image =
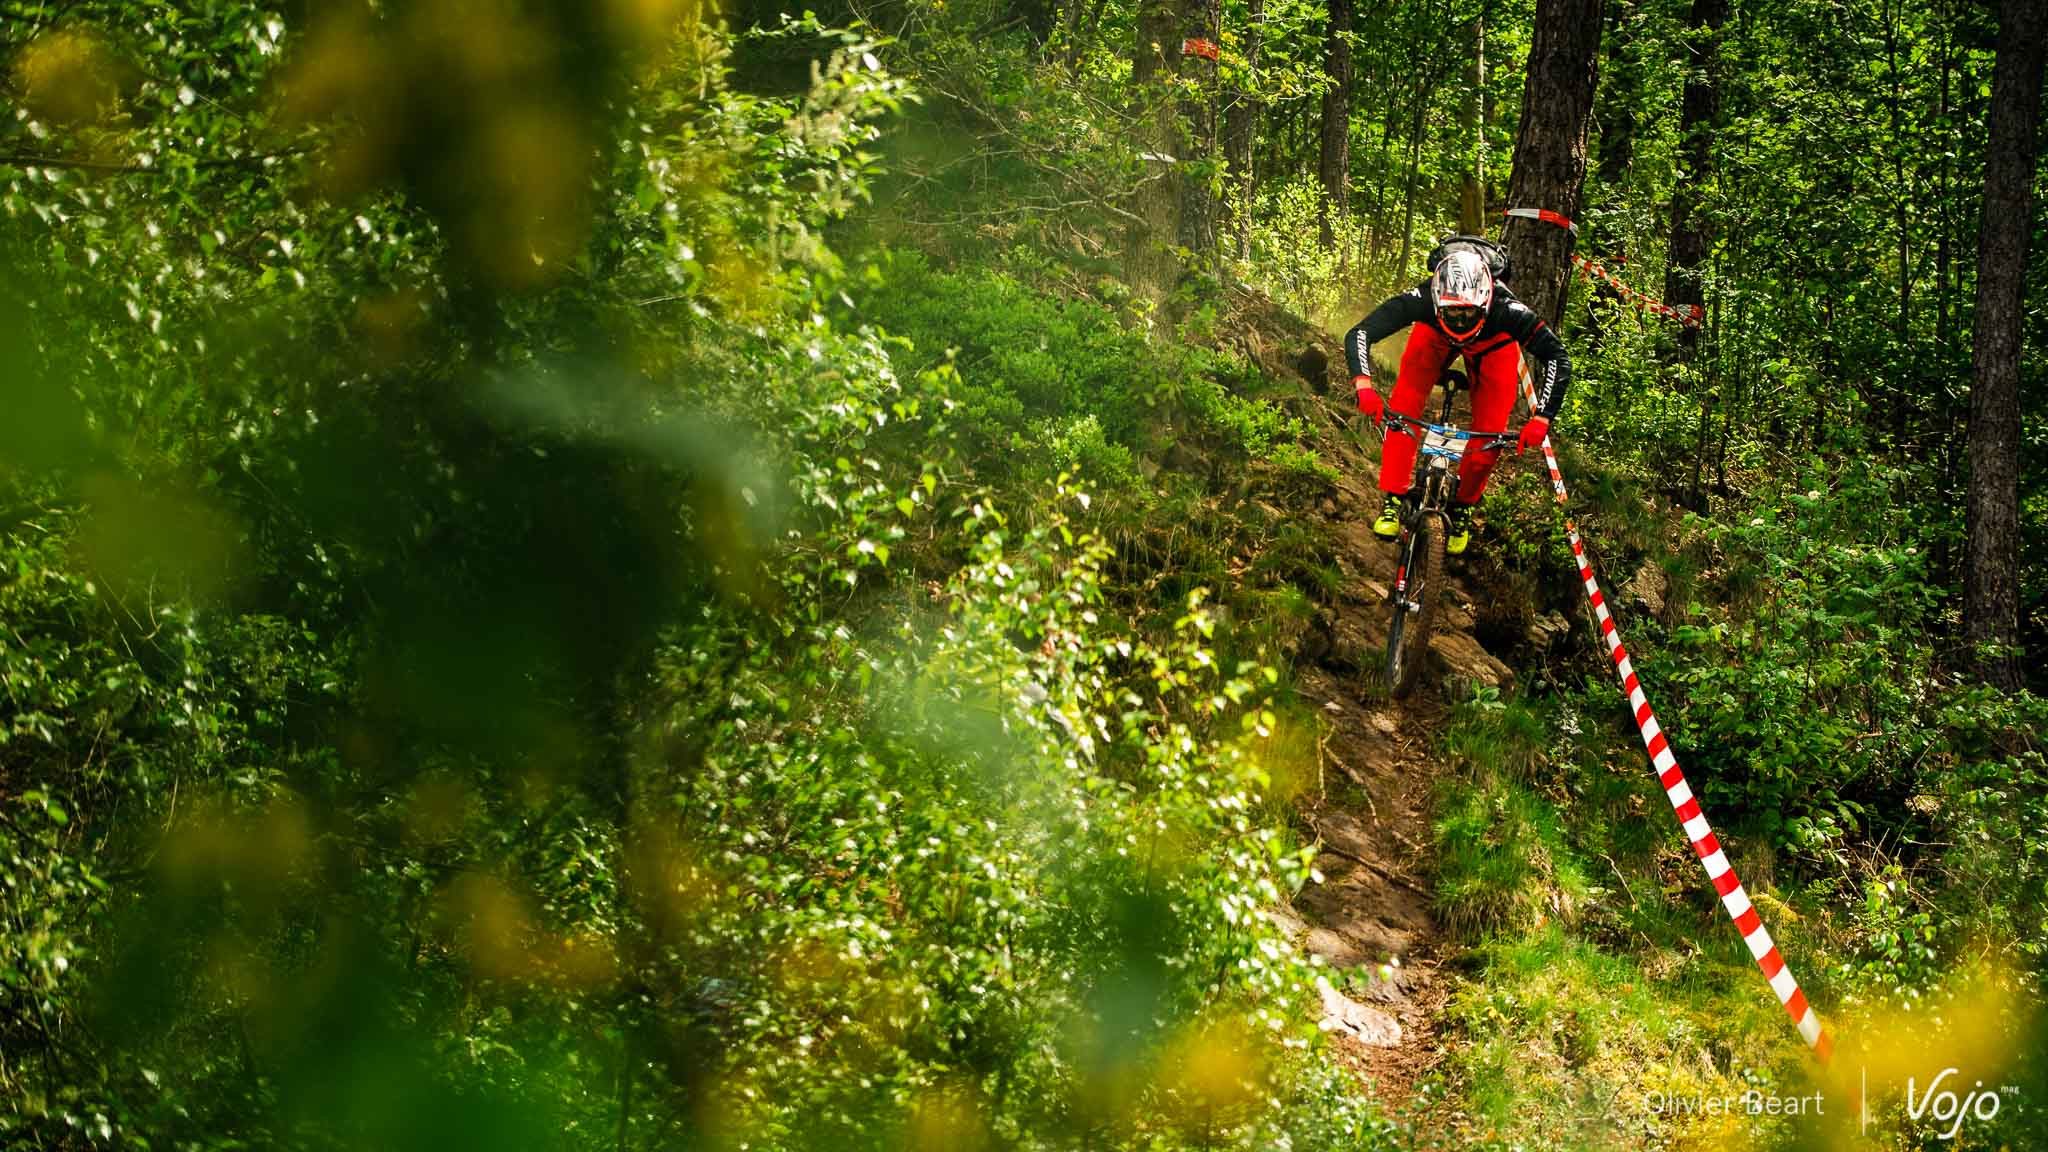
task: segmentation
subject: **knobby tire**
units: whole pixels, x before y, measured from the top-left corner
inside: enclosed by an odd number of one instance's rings
[[[1387,675],[1390,697],[1397,699],[1406,697],[1419,681],[1422,667],[1426,660],[1434,618],[1443,580],[1448,522],[1441,514],[1429,513],[1419,517],[1412,531],[1410,549],[1420,563],[1410,568],[1410,587],[1419,586],[1418,608],[1412,612],[1397,605],[1388,630]]]

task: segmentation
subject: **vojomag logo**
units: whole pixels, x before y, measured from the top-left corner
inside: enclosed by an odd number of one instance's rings
[[[1935,1133],[1937,1139],[1948,1141],[1956,1139],[1967,1120],[1990,1124],[1999,1115],[2004,1095],[2018,1090],[2012,1085],[1987,1087],[1982,1080],[1974,1080],[1967,1089],[1963,1087],[1959,1068],[1952,1066],[1942,1069],[1927,1081],[1923,1091],[1918,1075],[1906,1080],[1905,1100],[1907,1116],[1916,1123],[1930,1121],[1946,1127]],[[1863,1106],[1861,1110],[1861,1128],[1867,1132],[1869,1124],[1867,1070],[1864,1075]]]

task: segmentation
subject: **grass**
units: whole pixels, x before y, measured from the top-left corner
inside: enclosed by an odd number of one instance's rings
[[[1441,923],[1457,938],[1472,940],[1538,929],[1553,919],[1574,920],[1592,892],[1583,868],[1563,844],[1561,828],[1554,806],[1525,786],[1498,775],[1458,790],[1447,798],[1436,824],[1438,859],[1437,909]]]
[[[1484,693],[1456,709],[1443,737],[1447,762],[1435,820],[1439,914],[1444,925],[1469,944],[1472,975],[1457,988],[1444,1017],[1456,1039],[1431,1088],[1457,1142],[1475,1146],[1552,1149],[1772,1147],[1798,1136],[1799,1118],[1680,1113],[1659,1103],[1679,1099],[1738,1100],[1749,1090],[1790,1097],[1805,1091],[1803,1049],[1737,939],[1699,888],[1701,880],[1663,812],[1643,804],[1645,777],[1605,726],[1562,723],[1565,701],[1540,703]]]
[[[1493,934],[1533,930],[1555,916],[1572,917],[1592,893],[1583,868],[1565,843],[1557,807],[1528,783],[1541,759],[1546,730],[1543,714],[1526,702],[1503,700],[1494,692],[1483,692],[1459,707],[1446,731],[1443,746],[1454,770],[1442,776],[1435,825],[1438,859],[1437,910],[1441,923],[1461,939],[1477,940]]]
[[[1681,1115],[1661,1104],[1670,1099],[1733,1099],[1752,1089],[1786,1098],[1807,1091],[1802,1051],[1751,966],[1722,955],[1670,967],[1649,951],[1614,951],[1589,942],[1559,921],[1531,932],[1492,939],[1477,950],[1484,975],[1459,989],[1446,1017],[1462,1035],[1443,1075],[1462,1112],[1487,1133],[1525,1148],[1771,1147],[1797,1135],[1797,1120],[1747,1115]]]

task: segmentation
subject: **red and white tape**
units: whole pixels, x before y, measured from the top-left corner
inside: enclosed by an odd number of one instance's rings
[[[1575,223],[1566,216],[1550,209],[1530,208],[1511,208],[1503,211],[1502,216],[1506,218],[1519,218],[1535,220],[1566,228],[1575,239],[1578,231]]]
[[[1682,309],[1662,302],[1630,287],[1606,267],[1590,259],[1573,254],[1572,259],[1575,265],[1592,278],[1604,282],[1622,297],[1641,309],[1676,320],[1687,328],[1700,328],[1704,315],[1703,308],[1696,304]]]
[[[1687,328],[1699,328],[1704,318],[1703,308],[1696,304],[1683,309],[1668,305],[1630,287],[1599,263],[1573,253],[1571,259],[1580,270],[1595,279],[1605,282],[1624,298],[1642,309],[1676,320]],[[1510,208],[1501,213],[1504,217],[1536,220],[1565,228],[1576,241],[1578,230],[1574,222],[1564,215],[1549,209],[1527,208]]]
[[[1803,1039],[1824,1063],[1832,1053],[1832,1041],[1801,991],[1792,972],[1765,927],[1689,787],[1642,688],[1592,569],[1591,562],[1574,522],[1568,515],[1565,522],[1570,545],[1603,639],[1637,723],[1658,780],[1708,878],[1758,966]],[[1560,506],[1569,498],[1551,439],[1546,435],[1541,447]],[[1522,370],[1523,392],[1533,409],[1536,399],[1526,362]]]

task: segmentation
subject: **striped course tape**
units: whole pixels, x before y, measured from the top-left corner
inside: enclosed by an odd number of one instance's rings
[[[1591,562],[1574,521],[1567,515],[1565,524],[1579,575],[1591,603],[1602,636],[1636,720],[1655,772],[1708,878],[1758,966],[1803,1039],[1824,1064],[1832,1054],[1832,1040],[1807,1001],[1707,821],[1680,768],[1642,688],[1592,570]],[[1553,445],[1547,435],[1541,447],[1560,506],[1569,499]],[[1536,400],[1526,361],[1521,374],[1524,395],[1533,408]]]
[[[1575,239],[1578,232],[1576,224],[1564,215],[1553,210],[1536,208],[1508,208],[1501,213],[1504,218],[1518,218],[1536,220],[1567,229]]]
[[[1639,308],[1676,320],[1687,328],[1700,328],[1705,311],[1697,304],[1680,309],[1631,288],[1600,263],[1573,253],[1571,258],[1575,266],[1592,278],[1606,283],[1620,295]],[[1503,218],[1519,218],[1536,220],[1565,228],[1576,241],[1578,234],[1576,224],[1566,216],[1553,210],[1533,208],[1510,208],[1502,212]]]
[[[1675,320],[1685,327],[1697,329],[1701,326],[1704,314],[1702,306],[1694,305],[1683,308],[1672,306],[1634,289],[1625,283],[1610,270],[1593,260],[1573,254],[1572,261],[1591,278],[1604,282],[1622,297],[1640,309]]]

